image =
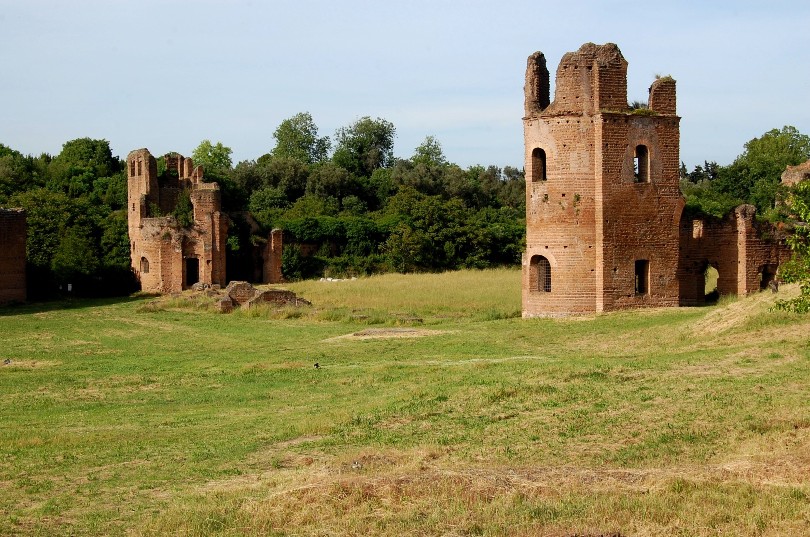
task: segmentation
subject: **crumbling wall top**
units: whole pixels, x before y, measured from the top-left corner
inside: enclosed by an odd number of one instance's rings
[[[649,90],[649,109],[657,113],[665,115],[676,115],[676,81],[670,76],[656,78]]]
[[[810,180],[810,160],[794,166],[788,166],[781,176],[781,183],[788,186],[794,186],[804,180]]]
[[[596,114],[604,111],[617,112],[630,112],[627,97],[627,63],[616,43],[599,44],[585,43],[577,51],[566,53],[562,58],[556,72],[554,101],[550,102],[549,96],[550,86],[545,56],[540,51],[528,56],[524,89],[525,99],[525,117],[570,114]],[[676,84],[674,79],[667,76],[656,79],[650,88],[649,110],[656,115],[676,115]]]
[[[6,214],[14,216],[20,215],[25,213],[25,209],[23,208],[8,208],[0,207],[0,214]]]
[[[578,51],[565,53],[557,69],[554,100],[545,112],[549,114],[579,113],[592,114],[604,109],[623,110],[627,108],[627,90],[626,81],[627,63],[617,45],[610,43],[600,45],[585,43]]]
[[[542,111],[550,105],[550,92],[549,73],[543,53],[538,51],[529,56],[527,60],[527,64],[524,89],[525,100],[524,107],[526,117],[528,117]]]

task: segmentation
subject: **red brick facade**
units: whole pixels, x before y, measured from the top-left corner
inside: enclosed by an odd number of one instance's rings
[[[25,211],[21,209],[6,209],[0,208],[0,304],[5,304],[13,302],[23,302],[27,299],[26,286],[26,249],[27,227]]]
[[[681,220],[684,204],[679,188],[679,118],[676,114],[676,82],[670,77],[656,79],[650,88],[648,107],[633,111],[627,103],[627,64],[616,44],[596,45],[587,43],[576,52],[564,55],[557,70],[554,102],[550,101],[549,73],[542,52],[529,56],[526,74],[524,132],[525,145],[527,246],[523,261],[523,317],[576,314],[629,308],[672,306],[691,302],[697,288],[696,266],[702,264],[701,281],[707,264],[708,240],[699,247],[681,238]],[[734,292],[746,292],[760,287],[757,270],[769,271],[774,250],[754,233],[753,220],[748,214],[733,224],[734,233],[743,233],[734,249],[718,250],[744,265]],[[680,261],[683,247],[688,260]]]
[[[704,300],[706,269],[711,266],[718,272],[717,289],[720,295],[730,294],[743,295],[766,289],[769,283],[775,279],[779,265],[790,258],[791,253],[779,231],[755,220],[755,206],[743,205],[721,220],[707,218],[693,219],[683,218],[680,228],[680,256],[678,272],[680,285],[680,304],[686,306],[703,304]]]
[[[176,154],[165,155],[167,172],[159,178],[156,161],[146,148],[130,152],[127,159],[128,173],[128,220],[132,267],[144,291],[165,293],[181,291],[197,283],[225,286],[227,282],[226,263],[226,247],[229,219],[221,210],[221,196],[218,184],[203,182],[204,171],[201,166],[195,166],[192,159]],[[256,277],[265,284],[282,282],[281,266],[282,230],[274,230],[269,234],[267,246],[258,252],[259,259],[256,264]],[[172,215],[184,190],[188,192],[193,209],[193,225],[183,228]]]
[[[228,225],[227,217],[221,213],[221,197],[217,183],[202,183],[203,171],[201,167],[194,167],[192,159],[176,155],[166,155],[167,174],[159,179],[156,161],[146,148],[130,152],[128,156],[128,220],[132,266],[143,291],[167,293],[181,291],[196,283],[226,285],[225,254]],[[180,226],[175,217],[162,215],[171,214],[184,190],[188,190],[193,208],[193,224],[189,227]]]

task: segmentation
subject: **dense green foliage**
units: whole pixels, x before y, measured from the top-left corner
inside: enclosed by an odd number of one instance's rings
[[[305,112],[284,120],[274,132],[274,137],[277,143],[271,154],[274,158],[288,157],[309,164],[323,161],[327,159],[331,143],[328,137],[318,137],[318,129],[309,113]]]
[[[122,161],[112,156],[108,141],[83,138],[65,143],[61,152],[53,158],[45,154],[38,157],[25,156],[0,144],[0,205],[26,208],[28,225],[27,254],[29,278],[29,298],[49,297],[70,283],[75,292],[88,295],[129,293],[134,287],[131,275],[125,210],[126,198],[126,178]]]
[[[437,140],[429,135],[408,160],[393,158],[395,127],[387,120],[365,117],[336,132],[334,153],[328,158],[329,138],[321,137],[309,113],[301,113],[283,121],[275,132],[276,146],[257,160],[239,162],[228,175],[234,187],[244,195],[245,204],[225,207],[232,212],[248,210],[262,229],[249,240],[255,243],[272,228],[283,228],[287,245],[282,266],[286,278],[297,279],[319,275],[342,276],[391,271],[433,271],[467,267],[479,268],[518,264],[523,247],[525,202],[523,173],[515,168],[473,166],[465,170],[447,161]]]
[[[785,205],[790,216],[793,231],[788,238],[788,242],[794,253],[794,257],[780,269],[783,279],[788,282],[799,282],[801,291],[800,295],[792,299],[778,301],[776,305],[779,309],[804,313],[810,312],[810,182],[805,181],[800,183],[790,190]]]
[[[740,204],[746,203],[756,206],[759,216],[773,220],[779,217],[774,211],[776,200],[783,194],[779,179],[788,165],[796,165],[810,159],[810,137],[799,132],[795,127],[786,126],[781,129],[773,129],[745,144],[745,151],[729,166],[721,166],[714,162],[705,162],[703,166],[696,166],[693,172],[687,173],[685,166],[681,166],[681,186],[687,201],[688,208],[721,217]]]

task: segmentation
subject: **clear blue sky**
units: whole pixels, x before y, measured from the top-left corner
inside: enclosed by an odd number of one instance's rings
[[[743,151],[743,143],[771,129],[791,125],[810,135],[810,1],[622,1],[572,0],[549,2],[536,0],[286,1],[236,0],[0,0],[0,97],[0,142],[27,154],[58,153],[65,141],[85,136],[108,139],[115,154],[123,157],[134,148],[147,147],[156,155],[174,151],[189,155],[203,138],[232,147],[234,162],[257,158],[274,147],[273,131],[282,120],[302,111],[310,111],[323,136],[364,116],[385,118],[396,126],[395,155],[407,158],[428,134],[440,140],[448,159],[465,167],[474,164],[522,167],[523,81],[526,57],[537,49],[545,53],[552,75],[562,55],[586,42],[617,42],[629,64],[629,100],[646,100],[647,89],[656,74],[670,74],[678,81],[678,111],[681,121],[681,158],[690,168],[709,159],[726,165]]]

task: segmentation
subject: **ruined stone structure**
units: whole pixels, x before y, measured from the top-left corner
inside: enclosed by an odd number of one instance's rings
[[[265,247],[262,253],[262,276],[260,280],[263,283],[278,283],[283,281],[282,268],[281,264],[283,243],[283,232],[279,229],[273,229],[270,233]]]
[[[589,43],[562,58],[556,74],[555,100],[550,100],[549,72],[542,52],[528,57],[525,91],[524,139],[525,144],[527,247],[523,261],[523,317],[587,313],[629,308],[690,304],[703,300],[702,286],[707,265],[719,267],[721,292],[744,293],[761,286],[760,279],[768,279],[783,250],[759,237],[750,208],[739,208],[733,217],[722,222],[681,222],[684,204],[679,188],[679,118],[676,113],[676,82],[670,77],[657,78],[649,89],[648,107],[631,110],[627,98],[627,63],[616,44],[596,45]]]
[[[0,208],[0,304],[6,304],[14,302],[23,302],[27,299],[26,284],[26,250],[27,228],[26,215],[24,209],[8,209]]]
[[[194,165],[192,159],[173,154],[166,155],[166,171],[159,176],[156,161],[146,148],[130,152],[128,156],[128,227],[131,246],[132,267],[144,291],[167,293],[181,291],[199,282],[224,286],[226,282],[225,257],[228,223],[221,211],[221,197],[218,184],[202,182],[203,169]],[[188,195],[193,207],[193,224],[184,228],[172,214],[183,195]]]
[[[698,219],[683,218],[680,227],[680,254],[678,272],[680,287],[680,304],[686,306],[700,305],[705,301],[705,273],[710,266],[718,272],[717,290],[720,295],[732,294],[743,295],[766,289],[769,283],[775,279],[779,265],[790,258],[791,252],[786,246],[780,232],[771,226],[757,222],[755,218],[755,207],[751,205],[741,205],[723,219],[702,218]]]
[[[187,289],[197,283],[224,287],[227,283],[226,262],[226,245],[229,219],[221,210],[221,196],[218,184],[203,182],[204,171],[201,166],[195,166],[191,159],[178,154],[165,155],[166,170],[159,174],[156,161],[146,148],[130,152],[128,156],[128,227],[131,246],[132,267],[144,291],[166,293]],[[276,283],[282,281],[281,268],[282,231],[273,229],[268,238],[267,245],[260,254],[261,261],[256,271],[262,283]],[[192,207],[191,225],[184,226],[173,213],[186,195]]]
[[[781,179],[782,184],[789,186],[794,186],[804,180],[810,180],[810,160],[795,166],[788,166],[785,172],[782,174]]]

